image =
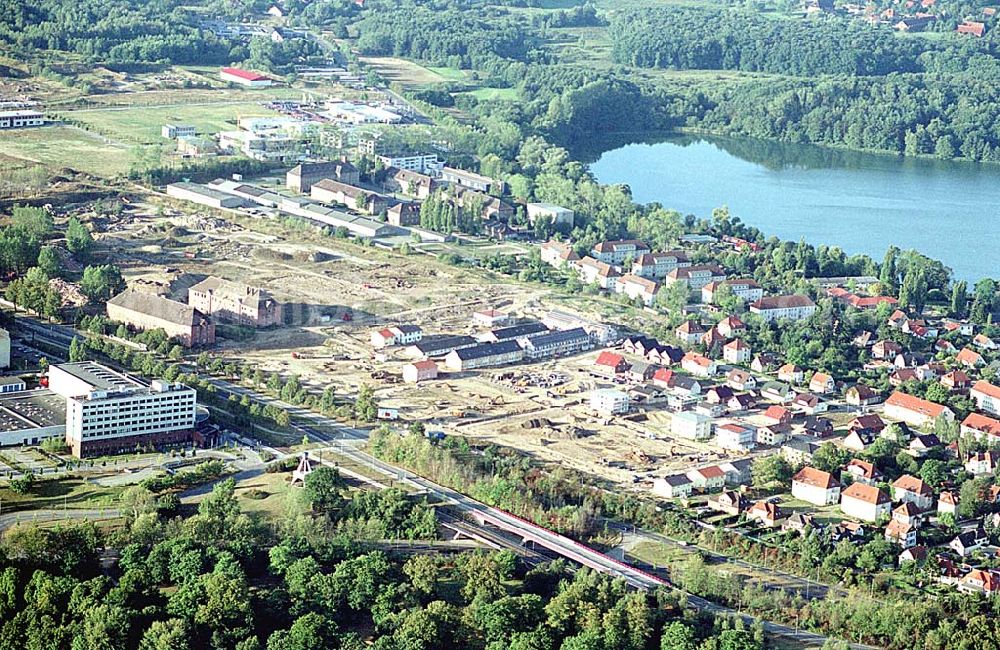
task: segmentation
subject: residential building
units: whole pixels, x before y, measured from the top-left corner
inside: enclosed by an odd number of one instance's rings
[[[164,297],[131,289],[127,289],[106,302],[107,317],[113,321],[141,331],[161,328],[169,338],[176,339],[182,346],[189,347],[214,344],[215,340],[215,324],[196,308]]]
[[[555,241],[549,241],[541,245],[540,250],[541,261],[555,268],[560,268],[569,263],[574,263],[580,260],[579,256],[569,244]]]
[[[481,192],[492,194],[495,189],[497,194],[502,193],[504,186],[502,182],[477,173],[445,166],[441,170],[441,180],[445,182],[451,183]]]
[[[754,372],[759,373],[764,373],[769,372],[779,365],[779,360],[775,355],[768,353],[762,353],[757,355],[756,355],[751,363],[750,369]]]
[[[616,291],[625,295],[632,300],[640,299],[645,306],[649,306],[653,305],[656,295],[659,290],[659,284],[652,280],[644,278],[631,274],[626,274],[619,279],[616,283]]]
[[[254,327],[265,327],[282,324],[282,306],[263,289],[215,277],[209,277],[188,289],[188,304],[197,310],[218,320]]]
[[[526,206],[526,214],[531,224],[535,223],[536,219],[541,218],[549,218],[556,228],[565,227],[573,228],[574,223],[574,211],[557,205],[546,203],[528,203]]]
[[[792,497],[820,506],[834,504],[839,501],[841,488],[840,484],[830,473],[806,466],[792,478]]]
[[[439,175],[443,167],[443,163],[439,161],[436,154],[404,153],[397,153],[393,154],[380,154],[375,157],[381,161],[386,169],[393,168],[425,174],[435,177]]]
[[[766,297],[750,304],[750,312],[757,315],[765,321],[770,322],[783,319],[794,320],[802,320],[808,318],[815,312],[817,308],[814,302],[806,296],[798,295],[784,295],[786,296]]]
[[[594,246],[591,252],[591,257],[606,264],[616,265],[620,265],[628,259],[634,260],[651,251],[649,246],[643,242],[638,240],[617,240],[615,241],[604,241],[599,243]]]
[[[902,421],[917,428],[932,425],[939,416],[949,420],[954,420],[954,414],[948,407],[904,393],[896,391],[886,400],[883,411],[884,415],[889,418]]]
[[[715,329],[723,336],[728,338],[738,336],[746,331],[746,327],[745,323],[735,316],[728,316],[717,323]]]
[[[322,180],[331,179],[350,185],[357,185],[361,179],[358,169],[344,158],[338,161],[303,163],[291,168],[286,174],[286,187],[300,193],[309,193],[312,185]]]
[[[932,450],[941,446],[942,444],[938,437],[934,434],[916,435],[908,444],[907,452],[915,457],[922,457]]]
[[[682,369],[688,372],[694,376],[704,378],[714,376],[717,372],[717,365],[715,361],[703,355],[692,352],[688,352],[683,358],[681,364]]]
[[[778,371],[777,376],[779,381],[794,384],[801,384],[804,380],[804,371],[797,365],[789,363],[781,366]]]
[[[150,449],[189,443],[195,439],[196,409],[196,391],[182,384],[155,380],[150,385],[94,362],[78,362],[50,366],[48,373],[49,390],[66,399],[66,442],[75,457],[80,458],[134,450],[138,447]]]
[[[917,528],[909,524],[903,523],[896,520],[891,520],[887,525],[884,532],[884,536],[886,540],[899,545],[904,549],[908,549],[916,546],[917,540]]]
[[[792,414],[789,410],[778,405],[773,405],[768,407],[761,417],[761,421],[767,425],[789,425],[792,420]]]
[[[778,525],[780,520],[785,518],[785,515],[777,504],[771,502],[766,500],[759,500],[747,511],[747,520],[756,521],[762,526],[766,528],[774,528]]]
[[[734,369],[729,371],[726,377],[726,381],[729,386],[736,390],[743,391],[755,390],[757,387],[757,382],[756,377],[747,371],[740,369]]]
[[[729,279],[721,281],[714,281],[707,284],[701,288],[701,294],[702,302],[708,304],[715,304],[716,300],[716,294],[721,288],[726,287],[737,298],[747,303],[755,302],[763,298],[763,289],[753,279]]]
[[[438,367],[435,361],[427,359],[409,363],[403,366],[402,373],[402,378],[405,383],[417,383],[437,378],[438,374]]]
[[[977,593],[989,596],[1000,592],[1000,572],[993,569],[973,569],[959,580],[957,587],[959,591],[970,593]]]
[[[845,400],[847,404],[854,406],[867,406],[877,404],[880,400],[879,394],[869,387],[861,383],[853,385],[845,391]]]
[[[588,350],[593,347],[593,342],[589,334],[581,328],[577,328],[569,330],[541,333],[519,338],[518,341],[524,350],[526,358],[531,360],[545,357],[564,356]]]
[[[386,222],[392,226],[404,228],[416,226],[420,226],[420,208],[419,204],[405,201],[400,201],[388,208],[386,214]]]
[[[993,475],[1000,463],[1000,453],[992,450],[984,452],[972,453],[967,458],[964,465],[966,471],[975,476],[987,474]]]
[[[406,348],[406,355],[416,359],[435,357],[442,357],[455,350],[463,349],[476,346],[480,344],[477,340],[470,336],[445,336],[426,339],[422,338]]]
[[[727,485],[732,485],[736,486],[749,484],[752,478],[752,458],[745,458],[722,463],[718,466],[725,472],[725,481]]]
[[[938,514],[949,514],[955,517],[957,516],[958,498],[953,492],[945,491],[940,494],[938,501],[937,508]]]
[[[982,528],[969,530],[961,533],[949,543],[949,548],[961,557],[966,557],[989,543],[989,539]]]
[[[613,376],[625,372],[629,369],[630,365],[622,356],[609,351],[602,351],[595,360],[594,367],[595,372],[608,376]]]
[[[690,497],[694,483],[687,476],[678,474],[655,479],[653,482],[653,492],[658,496],[669,499]]]
[[[770,401],[782,404],[788,404],[792,402],[796,393],[786,384],[779,382],[770,381],[764,383],[761,387],[761,398]]]
[[[45,125],[44,114],[38,111],[32,110],[12,110],[10,111],[0,111],[0,129],[9,129],[33,127]]]
[[[863,483],[855,482],[842,491],[840,506],[845,515],[868,522],[876,522],[884,517],[888,517],[891,511],[891,501],[884,491],[874,486]]]
[[[588,257],[584,257],[576,265],[581,281],[585,284],[593,284],[604,290],[611,292],[615,292],[617,281],[621,274],[615,267],[607,263]]]
[[[672,414],[671,432],[675,435],[689,440],[702,441],[709,440],[712,436],[712,418],[690,411],[684,411]]]
[[[947,388],[952,392],[964,392],[969,390],[972,385],[971,379],[966,372],[959,370],[955,370],[944,375],[940,378],[939,383]]]
[[[662,251],[664,252],[644,253],[634,258],[631,269],[632,274],[642,277],[657,280],[662,280],[674,269],[691,265],[686,253],[682,251]]]
[[[836,385],[834,380],[829,374],[822,372],[815,372],[810,380],[809,387],[810,392],[822,395],[832,393],[835,391]]]
[[[744,364],[749,362],[751,358],[751,347],[740,339],[735,339],[723,346],[723,357],[725,362],[732,364]]]
[[[791,403],[792,406],[809,415],[814,415],[826,412],[829,407],[828,403],[821,400],[818,396],[811,393],[800,393],[796,395]]]
[[[791,432],[790,426],[786,424],[768,424],[756,427],[756,443],[761,445],[772,446],[782,445],[790,436]]]
[[[676,338],[685,345],[693,345],[698,343],[703,335],[706,331],[705,327],[700,322],[693,320],[686,320],[676,328],[674,332]]]
[[[484,334],[477,335],[478,340],[482,342],[497,342],[505,340],[511,340],[549,332],[548,328],[540,322],[536,321],[528,321],[523,323],[514,325],[510,325],[494,329]]]
[[[998,345],[994,340],[981,333],[974,336],[971,343],[975,346],[985,350],[998,350]]]
[[[890,340],[881,340],[872,345],[872,356],[874,359],[885,360],[895,359],[903,350],[902,346],[894,341]]]
[[[273,82],[272,78],[249,71],[230,67],[223,67],[220,72],[220,79],[227,82],[242,85],[251,88],[261,88],[271,86]]]
[[[628,412],[630,407],[630,399],[627,393],[614,389],[601,389],[590,392],[590,405],[591,409],[605,415],[623,414]]]
[[[962,422],[960,428],[961,435],[970,434],[975,436],[977,440],[981,440],[985,439],[991,446],[1000,444],[1000,421],[977,413],[970,413]]]
[[[911,525],[919,529],[923,524],[925,519],[928,515],[928,511],[922,510],[910,502],[903,502],[892,511],[892,518],[897,521]]]
[[[723,448],[742,452],[752,450],[756,445],[756,432],[755,428],[735,423],[726,423],[716,427],[716,445]]]
[[[748,504],[745,498],[739,492],[728,490],[720,493],[713,498],[709,498],[707,505],[714,510],[735,516],[746,510]]]
[[[926,510],[930,509],[933,503],[933,493],[930,487],[921,479],[908,474],[902,476],[891,484],[893,501],[911,502],[922,510]]]
[[[994,415],[1000,415],[1000,387],[993,385],[987,381],[981,380],[975,383],[970,391],[970,396],[976,403],[978,409]]]
[[[734,395],[726,402],[726,406],[730,412],[739,413],[748,411],[756,406],[756,401],[752,394],[746,393]]]
[[[852,433],[857,433],[870,439],[872,439],[881,434],[886,427],[886,423],[876,414],[864,414],[854,418],[848,425],[848,430]]]
[[[711,387],[706,393],[706,401],[713,404],[725,404],[734,394],[733,389],[724,385]]]
[[[957,353],[955,358],[957,362],[970,369],[975,369],[986,364],[981,354],[967,347]]]
[[[422,330],[419,326],[406,324],[379,329],[372,332],[370,338],[370,342],[373,347],[377,349],[398,345],[408,345],[416,343],[422,340],[423,336]]]
[[[664,280],[664,284],[669,285],[679,282],[685,284],[691,292],[699,292],[705,286],[714,282],[720,282],[726,279],[725,271],[717,265],[692,265],[673,269],[668,273]]]
[[[849,461],[844,469],[845,473],[849,474],[854,482],[869,485],[875,485],[878,481],[882,479],[883,475],[873,463],[855,458]]]
[[[686,474],[686,477],[691,480],[694,488],[704,491],[710,491],[723,488],[725,484],[725,472],[718,466],[712,466],[689,470]]]
[[[478,368],[499,366],[521,361],[524,357],[524,352],[520,345],[514,340],[507,340],[494,343],[484,343],[471,347],[454,350],[447,354],[445,358],[445,366],[451,370],[464,371]]]

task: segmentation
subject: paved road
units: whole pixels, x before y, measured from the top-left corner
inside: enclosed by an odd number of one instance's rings
[[[118,509],[72,509],[62,510],[48,509],[46,510],[39,510],[21,511],[0,515],[0,531],[4,531],[19,523],[36,523],[69,520],[77,520],[84,519],[94,521],[119,519],[122,515]]]
[[[265,404],[271,404],[287,410],[293,418],[292,428],[312,439],[334,444],[331,450],[416,488],[431,493],[466,514],[490,517],[516,531],[521,527],[530,535],[543,538],[549,548],[573,559],[583,557],[592,565],[603,566],[607,573],[623,577],[633,585],[654,588],[667,582],[638,569],[617,561],[555,533],[530,525],[513,516],[485,505],[463,494],[432,482],[404,469],[387,464],[357,448],[367,437],[367,431],[346,426],[330,418],[279,400],[268,397],[218,378],[210,378],[220,393],[250,396]],[[763,626],[768,633],[786,638],[807,646],[820,646],[826,641],[826,637],[768,621],[763,621]],[[688,604],[698,609],[718,614],[742,616],[748,620],[752,618],[734,610],[688,594]],[[73,338],[72,328],[59,327],[61,338]],[[851,644],[857,650],[867,650],[870,646]],[[199,486],[204,490],[210,486]]]

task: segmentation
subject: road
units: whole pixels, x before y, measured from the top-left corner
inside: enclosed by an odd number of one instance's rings
[[[95,521],[119,519],[122,515],[118,509],[70,509],[64,510],[46,509],[40,510],[21,511],[0,515],[0,532],[5,531],[18,523],[37,523],[70,520],[78,520],[83,519]]]
[[[388,464],[362,451],[357,447],[367,439],[367,432],[357,428],[348,427],[333,419],[283,401],[265,396],[222,379],[210,378],[220,394],[247,395],[265,404],[272,404],[289,412],[293,421],[291,428],[313,440],[334,444],[329,449],[360,464],[433,495],[470,519],[483,518],[497,522],[512,531],[525,530],[525,537],[533,536],[542,540],[548,548],[576,562],[582,560],[590,566],[599,567],[607,574],[622,578],[635,587],[649,589],[669,584],[666,580],[611,558],[586,546],[491,507],[454,490],[437,484],[402,468]],[[785,638],[806,646],[822,646],[828,638],[769,621],[761,621],[767,633]],[[752,621],[752,617],[732,609],[689,594],[688,603],[697,609],[717,614],[740,616]],[[25,318],[28,322],[35,322],[34,330],[47,330],[68,343],[76,333],[70,328],[60,326],[50,327]],[[858,650],[867,650],[870,646],[851,644]],[[512,547],[521,545],[509,540]]]

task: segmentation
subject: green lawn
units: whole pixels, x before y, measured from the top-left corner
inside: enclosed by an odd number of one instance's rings
[[[461,94],[467,94],[472,96],[481,101],[514,101],[518,99],[517,89],[511,88],[488,88],[481,88]]]
[[[132,161],[132,155],[128,147],[108,142],[100,136],[73,127],[54,126],[26,129],[0,131],[0,152],[7,157],[40,164],[55,171],[68,168],[101,176],[114,176],[128,171]]]
[[[256,102],[238,102],[201,105],[194,104],[159,107],[87,109],[62,113],[63,117],[85,123],[93,130],[114,139],[129,143],[156,144],[165,142],[160,135],[161,125],[173,122],[195,125],[199,133],[212,134],[225,130],[234,130],[236,121],[240,116],[273,116],[278,114],[265,108]]]
[[[426,67],[431,71],[449,81],[465,81],[467,78],[466,72],[458,68],[446,67]]]
[[[118,504],[118,497],[125,488],[119,487],[105,487],[85,482],[80,478],[67,478],[54,480],[38,480],[27,495],[18,495],[5,486],[0,489],[0,500],[3,512],[18,510],[55,509],[65,507],[72,509],[86,509],[115,508]]]

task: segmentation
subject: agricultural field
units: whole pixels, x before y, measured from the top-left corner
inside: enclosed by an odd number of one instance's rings
[[[468,81],[465,71],[454,68],[442,67],[425,67],[415,62],[404,59],[392,57],[361,57],[362,61],[371,66],[389,83],[398,82],[406,88],[414,88],[452,81]]]
[[[494,88],[486,87],[463,93],[459,93],[470,95],[480,101],[515,101],[519,98],[516,88]]]

